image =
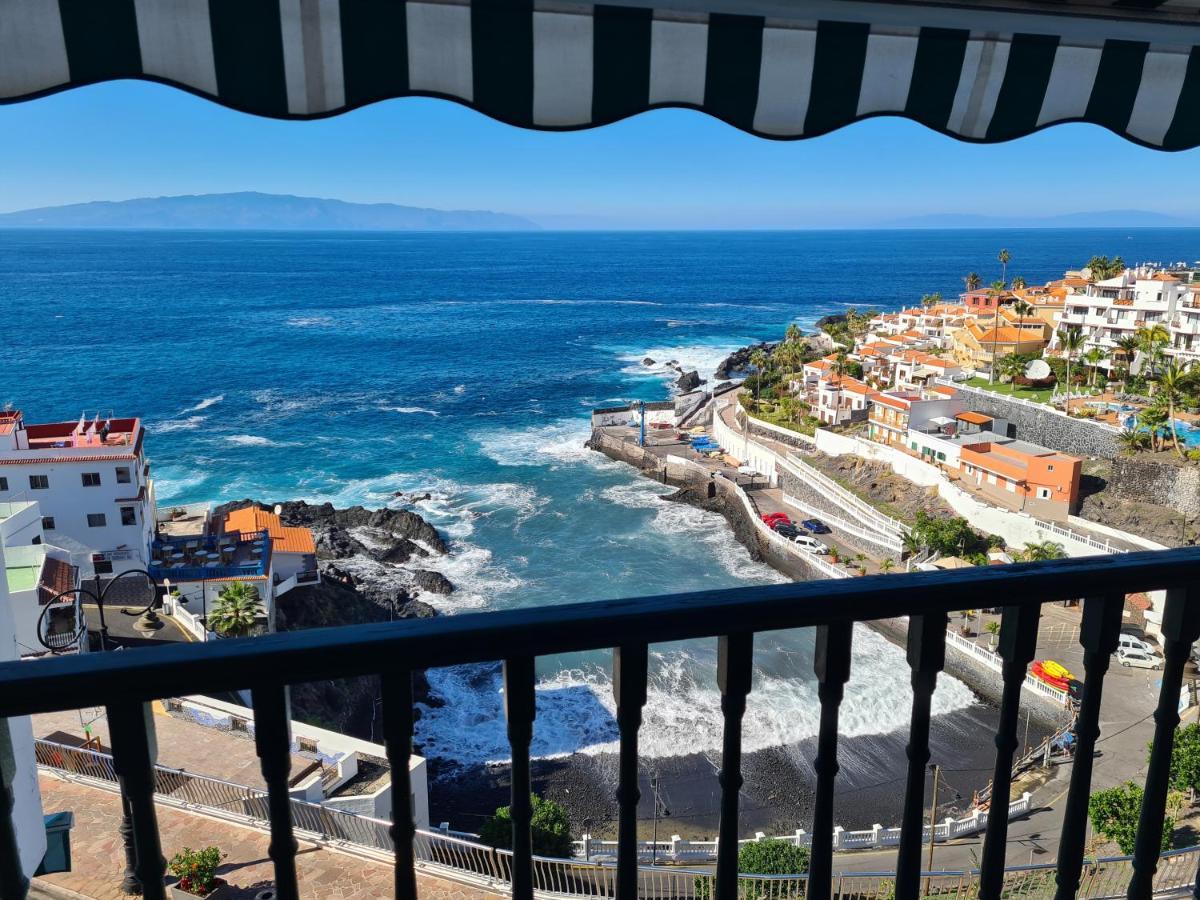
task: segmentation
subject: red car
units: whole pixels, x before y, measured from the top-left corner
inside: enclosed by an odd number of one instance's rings
[[[764,523],[772,526],[778,523],[791,523],[790,517],[786,514],[781,512],[777,512],[773,513],[765,514],[761,516]]]

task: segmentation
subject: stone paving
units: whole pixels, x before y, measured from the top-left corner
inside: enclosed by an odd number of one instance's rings
[[[118,828],[120,817],[118,794],[44,774],[38,776],[46,813],[69,809],[75,815],[75,826],[71,833],[73,872],[40,877],[35,883],[97,900],[129,900],[119,889],[125,864]],[[167,859],[184,847],[218,846],[226,855],[219,874],[238,889],[231,895],[238,900],[248,900],[273,882],[273,870],[268,854],[269,835],[250,828],[157,804],[156,808],[163,851]],[[324,900],[358,900],[393,897],[392,866],[300,840],[297,865],[302,897]],[[418,875],[419,896],[436,900],[486,900],[495,896],[468,886]],[[62,891],[51,896],[72,896]]]

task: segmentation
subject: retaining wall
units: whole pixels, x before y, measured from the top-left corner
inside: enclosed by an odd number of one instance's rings
[[[1193,465],[1179,466],[1130,458],[1117,457],[1112,460],[1111,473],[1108,479],[1108,489],[1117,496],[1170,508],[1190,518],[1200,516],[1200,467]]]

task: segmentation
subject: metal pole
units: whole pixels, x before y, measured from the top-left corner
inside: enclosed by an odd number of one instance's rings
[[[1030,709],[1026,708],[1026,715],[1025,732],[1022,756],[1026,755],[1029,750],[1030,713]]]
[[[657,838],[657,822],[659,810],[658,781],[658,775],[656,770],[651,774],[651,784],[654,808],[653,813],[652,848],[652,866],[656,864]]]
[[[932,871],[934,856],[938,785],[940,770],[939,764],[931,764],[932,776],[932,788],[930,818],[930,832],[927,867],[927,872]],[[925,887],[925,894],[929,895],[931,884],[931,878],[927,877]]]

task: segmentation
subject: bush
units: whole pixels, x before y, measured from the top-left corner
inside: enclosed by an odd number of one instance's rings
[[[535,855],[567,859],[572,858],[573,850],[568,817],[565,808],[553,800],[539,798],[536,794],[531,794],[532,812],[531,826],[533,851]],[[484,824],[480,833],[481,842],[498,849],[512,849],[512,829],[511,806],[499,807]]]
[[[169,861],[168,868],[171,874],[179,878],[178,887],[184,891],[202,897],[208,895],[215,888],[216,871],[223,856],[218,847],[212,846],[196,851],[187,846]]]
[[[795,846],[779,839],[767,839],[741,844],[738,855],[738,870],[740,875],[801,875],[808,872],[810,861],[809,848]],[[738,900],[759,900],[773,895],[768,883],[752,880],[744,880],[739,883]],[[706,900],[711,897],[711,879],[699,877],[694,880],[696,897]],[[787,896],[804,897],[806,885],[800,884],[794,890],[783,893]]]
[[[1122,854],[1129,855],[1134,852],[1138,822],[1143,796],[1143,787],[1130,780],[1123,785],[1095,793],[1089,798],[1088,813],[1094,830],[1116,844]],[[1168,816],[1164,822],[1161,850],[1165,851],[1171,848],[1174,820]]]

